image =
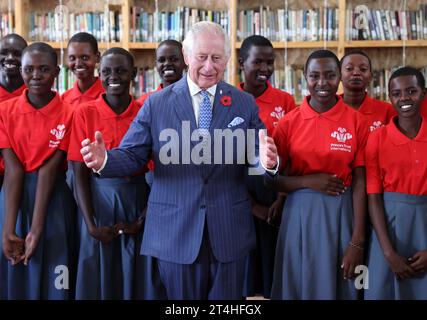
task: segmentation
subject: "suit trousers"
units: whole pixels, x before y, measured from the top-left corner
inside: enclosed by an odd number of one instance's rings
[[[157,259],[161,282],[166,289],[168,300],[241,300],[244,281],[246,255],[235,261],[224,263],[219,262],[213,254],[205,221],[205,227],[200,250],[197,259],[191,264],[178,264]]]

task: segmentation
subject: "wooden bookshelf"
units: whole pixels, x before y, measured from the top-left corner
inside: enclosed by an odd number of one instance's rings
[[[358,4],[365,4],[369,7],[386,7],[389,2],[368,0],[328,0],[328,7],[338,8],[338,39],[333,41],[273,42],[274,48],[281,50],[305,50],[304,55],[314,49],[319,48],[329,48],[336,52],[339,58],[343,56],[347,50],[354,48],[377,48],[381,50],[385,48],[393,48],[397,49],[406,47],[410,50],[418,50],[422,52],[419,59],[424,59],[427,66],[427,40],[387,41],[375,41],[371,40],[361,41],[352,41],[346,40],[346,8],[353,8]],[[284,0],[208,0],[203,2],[194,0],[158,0],[158,11],[164,10],[173,11],[178,5],[194,8],[214,10],[228,10],[229,16],[230,40],[232,51],[229,67],[229,82],[235,84],[239,82],[238,67],[238,52],[242,42],[237,40],[238,14],[242,10],[259,8],[260,5],[267,6],[273,10],[284,7]],[[140,6],[147,10],[154,10],[156,1],[152,0],[92,0],[88,2],[84,2],[73,0],[63,0],[63,4],[67,6],[71,12],[91,12],[104,9],[106,3],[115,10],[120,10],[122,18],[122,42],[99,43],[100,48],[105,49],[115,46],[120,46],[133,52],[135,56],[144,55],[144,59],[135,59],[139,61],[154,59],[154,51],[158,44],[157,42],[132,42],[130,34],[132,18],[130,9],[134,6]],[[37,10],[53,11],[60,2],[56,0],[12,0],[16,32],[28,39],[29,33],[29,12]],[[324,1],[304,0],[288,0],[290,10],[297,10],[324,6]],[[57,49],[66,47],[66,43],[50,42],[48,43]],[[416,6],[427,1],[407,0],[409,6]],[[395,6],[403,6],[398,2],[393,2]]]
[[[362,40],[360,41],[344,41],[345,48],[371,48],[404,47],[402,46],[411,47],[427,47],[427,40],[410,40],[406,41],[398,40]]]
[[[272,42],[274,48],[277,49],[284,49],[288,48],[291,49],[302,48],[302,49],[309,48],[307,49],[314,48],[324,48],[322,47],[331,48],[338,48],[338,41],[307,41],[305,42]],[[239,50],[241,46],[241,42],[237,42],[235,48]]]

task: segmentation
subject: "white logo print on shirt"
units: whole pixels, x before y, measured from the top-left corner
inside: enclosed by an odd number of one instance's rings
[[[338,143],[331,143],[331,150],[335,150],[348,152],[352,152],[352,146],[344,143],[354,138],[353,137],[351,133],[350,133],[344,128],[339,127],[338,130],[331,133],[331,137],[337,139]]]
[[[331,137],[336,138],[338,141],[339,142],[345,143],[348,140],[352,139],[352,135],[350,133],[349,134],[345,128],[338,127],[338,131],[333,131],[335,132],[331,133]]]
[[[49,143],[49,147],[51,148],[55,148],[59,146],[60,142],[64,137],[66,131],[65,126],[64,124],[58,124],[57,127],[51,130],[50,133],[55,136],[56,140],[50,140]]]
[[[274,119],[275,118],[279,120],[284,117],[285,113],[285,112],[281,106],[276,106],[275,109],[275,111],[271,112],[270,116],[271,115]],[[278,122],[279,121],[275,121],[273,124],[276,126]]]
[[[370,132],[374,131],[379,128],[383,125],[381,121],[374,121],[372,125],[370,127]]]

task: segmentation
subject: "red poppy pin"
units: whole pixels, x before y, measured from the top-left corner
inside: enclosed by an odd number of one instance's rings
[[[232,100],[230,96],[225,95],[221,97],[220,101],[222,105],[226,106],[230,106],[232,102]]]

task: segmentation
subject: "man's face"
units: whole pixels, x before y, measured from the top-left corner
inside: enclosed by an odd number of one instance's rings
[[[223,36],[210,33],[202,35],[196,35],[194,39],[193,47],[190,52],[184,52],[184,57],[185,61],[188,66],[188,73],[192,81],[202,89],[206,89],[218,83],[222,79],[228,60],[228,58],[225,53],[225,48]]]

